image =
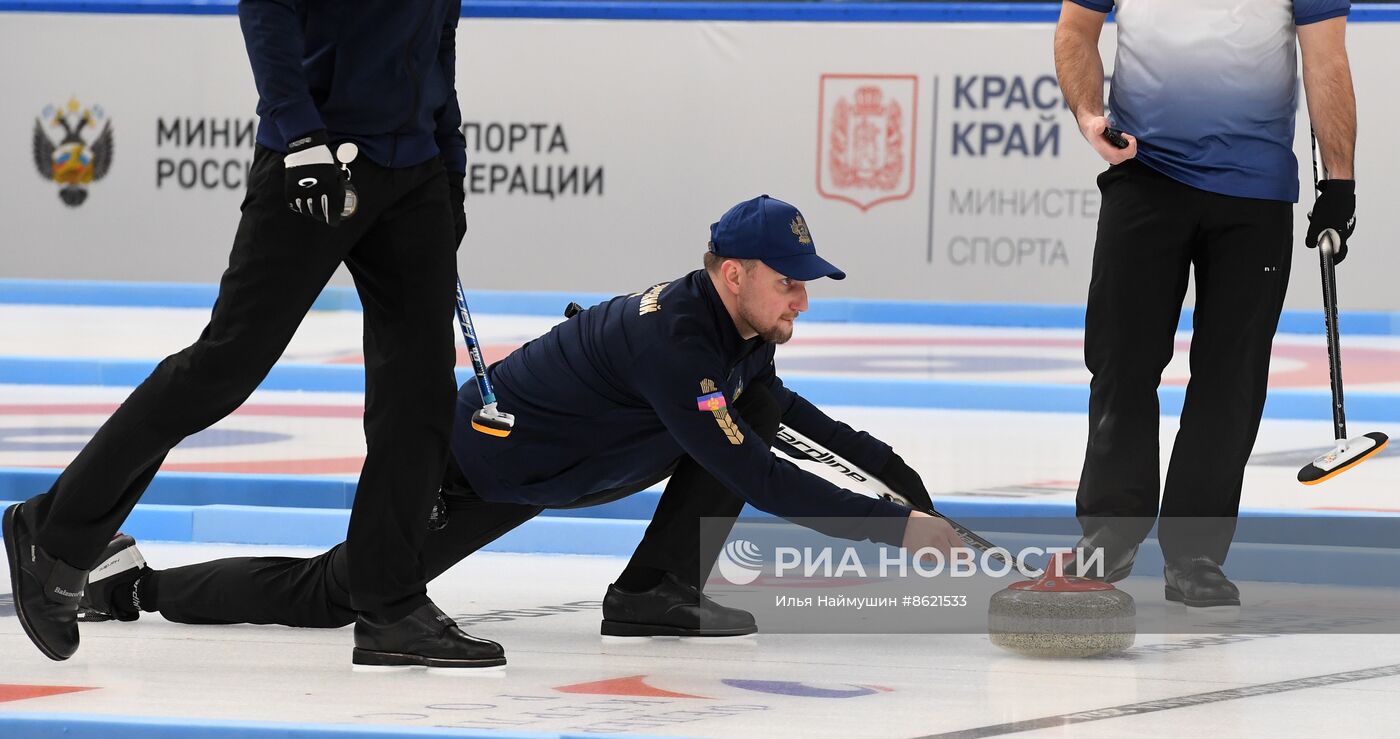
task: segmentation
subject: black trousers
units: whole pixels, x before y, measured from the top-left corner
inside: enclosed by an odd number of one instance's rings
[[[368,448],[347,536],[345,584],[357,609],[393,619],[426,602],[425,578],[419,555],[425,534],[422,522],[430,509],[446,463],[455,394],[453,334],[455,241],[445,173],[437,158],[410,168],[385,169],[363,159],[350,166],[360,197],[360,212],[334,229],[290,211],[284,197],[282,155],[260,147],[256,152],[238,229],[208,326],[193,345],[165,359],[114,413],[47,492],[32,500],[39,546],[75,567],[89,568],[137,502],[172,446],[230,414],[252,393],[278,359],[318,295],[342,261],[350,269],[363,305],[366,387],[364,425]]]
[[[266,557],[228,558],[155,572],[144,589],[147,610],[153,608],[173,622],[210,624],[249,623],[312,627],[340,627],[354,622],[357,613],[347,587],[346,544],[312,558]],[[653,517],[630,561],[634,564],[667,571],[701,589],[717,557],[729,527],[714,525],[713,519],[735,520],[744,502],[687,455],[670,467],[670,478]],[[544,510],[540,506],[483,501],[472,491],[455,464],[450,464],[442,486],[449,516],[446,527],[428,533],[423,552],[424,567],[429,580]],[[749,387],[732,407],[761,438],[771,445],[781,419],[776,400],[764,386]],[[630,488],[594,494],[568,507],[605,504],[647,488],[667,476],[664,472],[654,480]],[[701,518],[712,518],[702,533]],[[427,511],[419,524],[426,525]]]
[[[1092,376],[1087,450],[1077,498],[1077,512],[1088,534],[1107,526],[1129,542],[1141,542],[1157,516],[1160,472],[1158,385],[1174,350],[1174,337],[1191,268],[1195,270],[1196,296],[1190,352],[1191,374],[1160,505],[1159,538],[1166,558],[1205,554],[1222,563],[1229,549],[1240,501],[1243,473],[1257,434],[1265,400],[1272,341],[1283,304],[1291,265],[1292,211],[1291,203],[1225,196],[1189,187],[1132,160],[1100,174],[1098,183],[1102,196],[1085,325],[1085,359]]]

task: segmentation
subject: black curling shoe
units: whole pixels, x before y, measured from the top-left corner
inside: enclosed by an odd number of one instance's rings
[[[1098,530],[1092,535],[1083,536],[1075,545],[1075,551],[1080,552],[1075,562],[1084,561],[1086,566],[1082,572],[1077,571],[1066,573],[1076,576],[1111,583],[1119,581],[1130,575],[1138,548],[1138,544],[1130,544],[1107,530]],[[1097,551],[1102,549],[1102,571],[1097,565],[1089,566],[1089,562]]]
[[[1239,606],[1241,602],[1238,588],[1225,576],[1219,565],[1208,556],[1184,556],[1168,562],[1164,568],[1165,596],[1168,601],[1180,602],[1189,607],[1202,608],[1228,606]]]
[[[141,612],[137,583],[140,579],[153,572],[140,552],[133,537],[119,532],[109,543],[95,567],[90,571],[77,616],[79,622],[98,622],[114,620],[128,622],[137,620]]]
[[[603,602],[602,636],[644,637],[661,636],[706,637],[740,636],[754,633],[758,630],[752,614],[742,610],[723,606],[706,596],[698,589],[682,582],[669,572],[656,587],[639,593],[626,592],[610,584]]]
[[[25,503],[11,505],[3,515],[3,538],[9,567],[15,609],[24,631],[43,654],[56,661],[66,660],[75,653],[79,645],[77,612],[87,578],[87,572],[73,568],[61,560],[50,556],[35,544],[32,529],[25,516]]]
[[[354,630],[353,665],[369,667],[419,666],[439,668],[487,668],[504,666],[506,662],[503,648],[495,642],[470,636],[459,628],[454,620],[429,601],[404,618],[388,623],[383,623],[366,614],[359,615]]]

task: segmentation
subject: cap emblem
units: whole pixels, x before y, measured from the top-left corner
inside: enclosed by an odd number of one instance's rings
[[[805,245],[812,245],[812,240],[808,228],[803,218],[799,213],[790,224],[790,228],[793,234],[796,235],[799,243]]]

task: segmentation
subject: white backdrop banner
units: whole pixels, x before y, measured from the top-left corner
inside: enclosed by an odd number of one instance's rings
[[[527,290],[626,292],[698,266],[710,225],[730,204],[765,192],[803,208],[819,250],[851,275],[847,281],[814,286],[814,296],[1015,303],[1083,303],[1100,200],[1094,179],[1102,165],[1079,135],[1055,82],[1049,23],[851,23],[464,19],[459,34],[458,84],[468,143],[469,234],[461,256],[464,279],[470,286]],[[214,282],[225,265],[252,154],[255,92],[235,17],[5,13],[0,28],[0,183],[0,277]],[[1344,309],[1400,310],[1394,277],[1400,273],[1400,225],[1391,173],[1400,172],[1400,142],[1388,134],[1400,120],[1392,76],[1400,23],[1355,23],[1348,36],[1360,107],[1358,226],[1351,257],[1340,273]],[[1316,254],[1301,247],[1306,202],[1295,212],[1297,250],[1289,306],[1317,306]],[[1300,110],[1298,142],[1306,199],[1311,193],[1306,114]],[[1103,56],[1111,66],[1114,31],[1104,32]],[[58,55],[54,39],[83,39]]]

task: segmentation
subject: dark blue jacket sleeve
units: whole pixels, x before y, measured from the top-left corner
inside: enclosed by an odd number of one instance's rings
[[[286,143],[308,133],[326,128],[314,104],[303,68],[304,39],[301,30],[301,14],[305,12],[304,0],[239,0],[238,14],[257,90],[261,98],[270,108],[270,116]]]
[[[435,139],[447,170],[455,173],[466,174],[465,138],[461,130],[462,118],[455,83],[456,57],[456,35],[460,14],[454,7],[449,13],[442,30],[438,61],[447,84],[451,91],[445,103],[434,114],[436,126]]]
[[[760,375],[754,382],[766,382],[781,410],[783,423],[826,448],[873,475],[879,474],[893,452],[890,446],[867,432],[855,430],[845,423],[832,419],[810,402],[785,386],[772,370],[771,365],[769,370]]]
[[[637,358],[637,366],[648,368],[637,375],[638,389],[684,451],[736,495],[755,507],[832,536],[851,539],[869,539],[899,546],[909,510],[901,505],[844,490],[775,456],[763,441],[738,416],[723,408],[714,411],[699,409],[698,399],[714,390],[703,382],[726,376],[716,353],[691,340],[654,346]]]

